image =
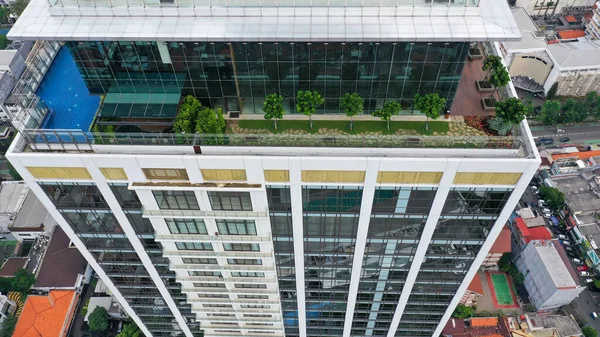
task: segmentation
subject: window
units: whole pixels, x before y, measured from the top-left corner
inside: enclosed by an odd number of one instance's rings
[[[225,294],[198,294],[197,293],[198,297],[205,298],[229,298],[229,295]]]
[[[231,276],[234,277],[264,277],[265,275],[264,273],[260,272],[231,272]]]
[[[173,234],[201,234],[205,235],[208,234],[203,220],[199,219],[183,219],[174,218],[170,219],[165,219],[170,232]]]
[[[212,251],[213,249],[212,244],[210,243],[198,242],[175,242],[176,246],[178,250],[208,250]]]
[[[241,305],[241,308],[270,308],[270,306],[268,305]]]
[[[84,209],[110,209],[99,189],[95,185],[83,183],[40,183],[40,186],[58,209],[73,209],[77,210]]]
[[[212,209],[214,210],[237,211],[252,211],[252,206],[249,192],[223,192],[209,191],[208,194]]]
[[[142,168],[143,172],[147,179],[152,180],[189,180],[187,173],[185,169],[168,169],[160,168],[154,169]]]
[[[255,223],[253,220],[229,220],[218,219],[216,222],[220,235],[257,235]]]
[[[193,283],[193,286],[195,287],[199,287],[216,288],[225,288],[225,284],[223,283],[210,283],[203,282],[199,283]]]
[[[268,295],[240,295],[242,294],[238,295],[238,298],[243,299],[243,298],[250,299],[268,299]],[[267,316],[269,316],[268,314]]]
[[[220,272],[204,271],[188,271],[189,276],[203,276],[218,277],[222,277],[222,275]]]
[[[260,245],[258,244],[235,243],[234,243],[223,243],[223,247],[225,251],[260,251]]]
[[[194,192],[190,191],[168,191],[161,190],[157,191],[152,191],[158,204],[160,209],[187,210],[199,210],[199,206]]]
[[[262,265],[262,260],[258,259],[227,259],[228,264],[237,265]]]
[[[246,323],[247,326],[273,326],[273,324],[271,323]]]
[[[208,313],[207,316],[216,317],[235,317],[235,314],[231,314],[215,313]]]
[[[141,203],[137,197],[137,193],[133,190],[129,190],[127,184],[110,184],[110,187],[114,195],[123,209],[141,209],[142,207]]]
[[[239,326],[238,323],[232,322],[210,322],[211,324],[220,325],[226,325]]]
[[[232,305],[228,304],[203,304],[204,307],[221,308],[232,308]]]
[[[246,284],[234,284],[235,288],[248,288],[261,289],[265,289],[268,287],[264,284],[248,284],[244,283]]]
[[[212,258],[182,258],[182,262],[185,264],[217,264],[217,260]]]
[[[242,316],[247,317],[253,317],[268,318],[272,317],[272,315],[264,314],[245,314]]]

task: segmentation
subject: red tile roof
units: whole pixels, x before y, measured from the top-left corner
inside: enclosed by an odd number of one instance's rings
[[[490,327],[494,327],[498,325],[498,319],[497,317],[489,318],[485,317],[481,317],[483,318],[471,318],[470,321],[472,327],[484,327],[488,326]]]
[[[561,39],[574,39],[578,38],[583,37],[585,36],[585,32],[582,30],[565,30],[567,31],[562,31],[558,32],[558,36],[559,35]]]
[[[472,281],[468,287],[468,290],[476,293],[481,295],[485,295],[483,293],[483,287],[479,273],[476,273]]]
[[[568,16],[564,16],[565,20],[570,23],[578,22],[577,21],[577,20],[575,16],[571,15],[566,15]]]
[[[530,234],[529,229],[521,217],[517,217],[516,216],[515,221],[517,228],[522,235],[524,237],[528,237]]]
[[[25,304],[14,331],[12,337],[61,337],[66,336],[76,305],[77,293],[72,290],[51,290],[47,296],[40,296],[32,295],[28,296]]]
[[[588,159],[592,157],[599,156],[600,156],[600,150],[596,150],[592,151],[576,152],[572,153],[554,154],[552,156],[553,160],[556,160],[560,158],[564,158],[577,157],[580,159]]]
[[[510,229],[506,226],[505,226],[497,238],[494,244],[491,248],[489,252],[490,253],[502,253],[511,252],[511,234]]]
[[[525,241],[526,244],[533,240],[548,240],[552,239],[552,235],[545,226],[540,226],[528,228],[522,218],[518,217],[514,219],[517,227],[517,228],[521,234]]]

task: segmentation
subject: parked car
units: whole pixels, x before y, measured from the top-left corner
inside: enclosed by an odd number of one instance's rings
[[[543,206],[541,206],[546,204],[545,201],[546,200],[541,199],[539,201],[538,199],[538,204],[540,207],[544,207]]]
[[[549,213],[543,213],[543,217],[547,219],[550,219],[551,218],[551,214]]]
[[[591,314],[590,314],[593,319],[596,320],[598,318],[598,314],[595,312],[591,312]]]
[[[566,236],[562,234],[558,234],[557,237],[562,240],[568,240],[568,238]]]
[[[590,273],[586,271],[580,271],[580,275],[583,276],[590,276]]]
[[[532,185],[530,186],[533,191],[537,191],[538,189],[538,187],[534,185]]]
[[[568,256],[570,256],[572,258],[578,258],[578,257],[575,253],[571,252],[567,252]]]
[[[570,246],[572,245],[570,241],[566,240],[561,240],[562,244],[565,246]]]
[[[572,260],[575,264],[582,265],[583,265],[582,261],[577,258],[573,258]]]
[[[547,208],[543,208],[542,211],[542,212],[547,213],[551,213],[551,210]]]
[[[586,278],[585,281],[585,283],[589,283],[587,284],[593,283],[594,280],[591,278]]]
[[[572,248],[568,246],[564,246],[564,250],[568,252],[572,252],[573,250]]]
[[[563,137],[558,141],[562,142],[566,142],[570,141],[570,138],[568,137]]]
[[[585,266],[581,266],[577,267],[577,270],[580,271],[588,271],[589,269],[588,267],[584,265]]]

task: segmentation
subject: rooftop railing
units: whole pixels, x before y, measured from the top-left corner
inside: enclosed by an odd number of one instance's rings
[[[443,148],[466,149],[519,149],[522,141],[519,136],[436,136],[408,135],[347,135],[325,134],[192,134],[158,133],[109,133],[87,132],[79,130],[42,130],[28,129],[21,132],[30,149],[34,151],[93,151],[93,145],[143,145],[166,146],[224,146],[247,147],[351,147],[374,148]]]

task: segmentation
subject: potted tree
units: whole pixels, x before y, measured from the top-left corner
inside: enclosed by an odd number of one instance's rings
[[[364,100],[356,93],[346,93],[342,98],[340,102],[340,106],[345,112],[346,116],[350,118],[349,128],[352,132],[353,124],[352,117],[357,115],[363,113],[364,107]]]
[[[505,100],[501,101],[495,103],[496,117],[501,118],[504,123],[507,123],[512,125],[520,123],[526,116],[529,109],[523,102],[517,98],[512,97]]]
[[[434,120],[438,118],[446,103],[446,99],[442,98],[436,93],[432,93],[424,96],[417,94],[414,98],[414,105],[415,109],[420,110],[426,117],[426,122],[425,124],[427,132],[429,128],[428,121],[430,118]]]
[[[312,114],[316,113],[316,109],[324,104],[324,100],[319,92],[315,91],[305,90],[307,91],[301,90],[297,92],[297,99],[296,108],[298,112],[303,114],[309,117],[309,124],[311,129],[313,128],[312,119]]]
[[[492,85],[494,89],[489,97],[482,99],[482,105],[485,111],[491,111],[495,110],[496,100],[494,97],[496,90],[500,87],[507,85],[510,80],[509,74],[505,67],[501,63],[492,73],[489,77],[488,82]]]
[[[283,118],[284,112],[283,101],[283,97],[278,94],[274,93],[266,96],[265,101],[263,107],[263,111],[265,112],[264,117],[266,119],[272,119],[274,122],[274,127],[277,131],[277,120]]]
[[[478,43],[475,42],[470,44],[468,55],[469,60],[480,59],[484,58],[483,57],[483,54],[480,48]]]
[[[486,75],[484,79],[476,81],[476,84],[479,92],[493,92],[494,88],[493,84],[489,82],[490,77],[501,67],[503,67],[500,57],[493,55],[489,55],[483,62],[482,70],[486,71]]]
[[[390,130],[390,121],[392,116],[396,115],[400,112],[401,108],[401,104],[396,101],[387,101],[386,103],[385,101],[383,108],[375,111],[372,114],[372,116],[378,117],[387,122],[387,130]]]

